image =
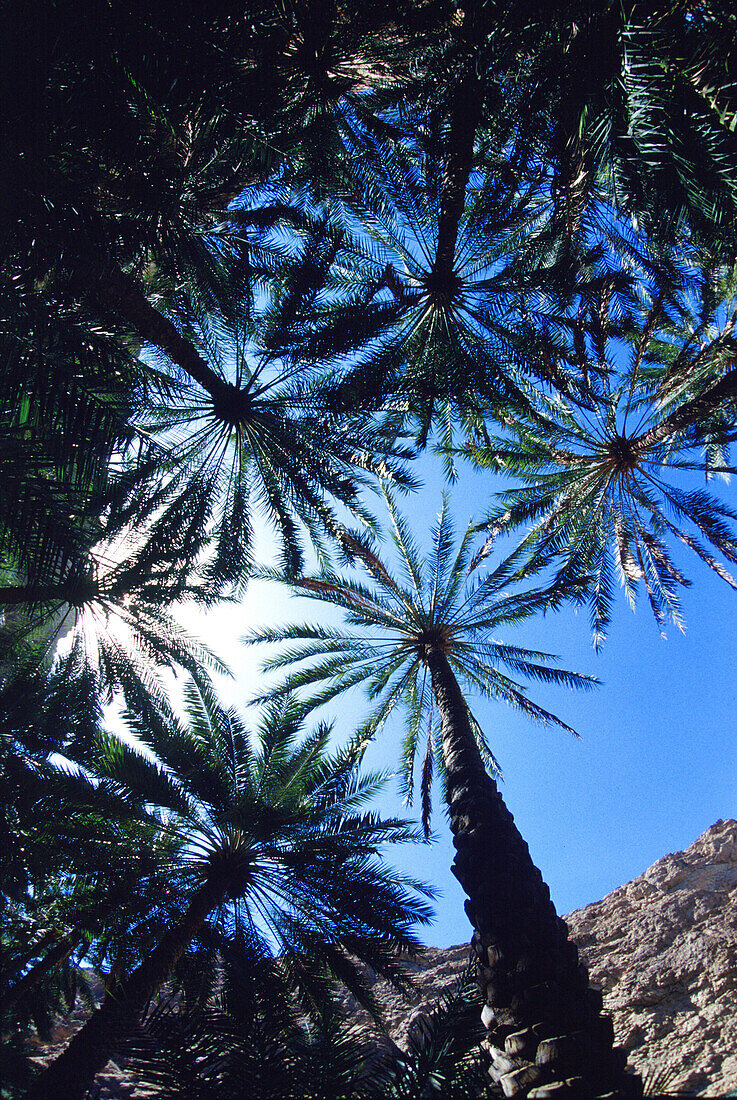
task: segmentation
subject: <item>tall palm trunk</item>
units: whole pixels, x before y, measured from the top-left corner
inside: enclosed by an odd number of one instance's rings
[[[7,990],[1,990],[4,983],[2,974],[0,976],[0,992],[2,999],[2,1012],[7,1013],[32,989],[70,957],[82,938],[81,933],[75,932],[61,938],[48,952],[17,981]]]
[[[63,1052],[37,1079],[26,1094],[25,1100],[82,1100],[97,1074],[106,1064],[132,1030],[149,1001],[166,979],[209,914],[223,902],[226,890],[221,883],[207,882],[197,890],[180,920],[164,934],[161,940],[138,967],[127,976],[109,986],[102,1003],[86,1023],[73,1037]]]
[[[601,1015],[601,994],[589,987],[587,970],[579,964],[577,947],[569,941],[567,926],[556,914],[548,889],[492,778],[487,773],[473,735],[464,698],[448,660],[439,646],[430,646],[425,655],[441,720],[443,752],[447,777],[446,793],[456,854],[452,869],[467,895],[465,909],[474,928],[473,947],[478,960],[479,978],[486,1001],[483,1018],[488,1031],[492,1078],[502,1086],[505,1096],[592,1098],[610,1093],[623,1098],[642,1095],[641,1080],[623,1073],[624,1053],[614,1046],[611,1019]]]
[[[85,286],[112,315],[129,323],[141,341],[160,348],[184,372],[206,390],[215,402],[226,403],[232,397],[231,389],[207,363],[190,340],[184,338],[174,324],[152,305],[134,278],[112,261],[107,263],[88,261],[78,266]]]
[[[460,221],[465,209],[467,188],[473,162],[473,149],[476,132],[482,116],[484,89],[483,81],[470,64],[455,88],[445,157],[439,217],[437,249],[433,269],[433,279],[439,291],[452,290]]]

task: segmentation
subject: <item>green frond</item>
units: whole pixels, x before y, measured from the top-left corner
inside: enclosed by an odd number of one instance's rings
[[[317,706],[361,684],[375,705],[369,725],[374,736],[385,726],[393,713],[401,709],[407,722],[401,748],[400,781],[405,800],[411,802],[416,758],[420,743],[430,737],[421,776],[424,825],[429,823],[429,795],[433,767],[428,756],[434,742],[434,692],[425,647],[435,640],[460,681],[482,696],[506,702],[540,722],[557,724],[573,733],[567,724],[529,699],[521,686],[502,671],[502,667],[525,678],[567,687],[590,689],[597,680],[559,667],[553,655],[502,643],[491,637],[491,632],[526,619],[550,605],[550,588],[510,592],[514,569],[507,560],[481,573],[486,557],[473,556],[474,526],[470,524],[459,541],[454,539],[450,518],[444,506],[431,533],[431,547],[424,560],[395,504],[390,502],[390,517],[406,587],[402,587],[373,549],[367,554],[361,546],[352,564],[364,570],[366,581],[332,572],[328,577],[301,578],[297,589],[343,608],[355,629],[350,633],[339,628],[311,626],[271,628],[250,633],[247,641],[273,644],[279,648],[264,660],[264,667],[283,676],[274,691],[279,698],[289,691],[310,691],[308,706]],[[482,756],[491,768],[498,767],[479,729],[474,725]]]
[[[682,627],[677,588],[687,580],[675,566],[661,535],[668,533],[728,579],[729,573],[708,550],[708,562],[699,551],[702,536],[730,562],[737,546],[736,513],[711,492],[687,486],[681,473],[704,471],[703,447],[726,469],[728,436],[712,417],[726,417],[733,389],[728,369],[720,358],[735,322],[713,295],[704,315],[697,320],[692,296],[693,274],[679,275],[646,294],[648,284],[640,273],[636,285],[644,299],[627,305],[626,324],[620,331],[611,321],[612,299],[596,287],[588,301],[582,293],[577,317],[572,313],[559,322],[560,352],[590,373],[589,353],[576,332],[577,319],[588,315],[595,327],[604,311],[603,335],[627,355],[610,356],[597,379],[589,378],[587,400],[577,403],[568,393],[535,414],[541,425],[523,417],[507,422],[508,434],[483,446],[471,445],[468,452],[474,460],[499,466],[514,474],[521,484],[498,494],[500,503],[482,524],[489,537],[476,560],[480,565],[500,534],[528,528],[507,560],[515,576],[551,574],[551,607],[567,596],[580,603],[586,591],[596,645],[601,645],[609,625],[618,579],[632,607],[642,584],[659,626],[667,615]],[[715,284],[712,273],[700,269],[701,288]]]
[[[101,788],[122,801],[132,800],[132,805],[139,807],[141,811],[149,804],[186,816],[191,812],[192,804],[180,782],[159,764],[112,733],[98,736],[95,754],[95,772],[102,778]]]

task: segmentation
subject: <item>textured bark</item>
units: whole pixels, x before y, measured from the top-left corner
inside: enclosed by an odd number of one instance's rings
[[[70,956],[81,939],[81,934],[77,933],[70,936],[65,936],[42,958],[2,995],[2,1012],[8,1012],[24,995]]]
[[[127,322],[143,342],[159,348],[182,370],[201,385],[215,401],[227,400],[228,384],[211,368],[192,343],[183,337],[172,322],[152,306],[134,278],[112,262],[96,264],[89,262],[82,266],[87,288],[110,313]]]
[[[82,1100],[97,1074],[106,1064],[133,1028],[152,996],[156,993],[203,924],[208,914],[222,903],[226,892],[220,884],[206,883],[196,892],[181,919],[166,932],[159,943],[132,973],[109,986],[102,1003],[84,1026],[73,1037],[63,1052],[36,1080],[26,1094],[25,1100]]]
[[[483,1019],[488,1031],[492,1060],[491,1075],[508,1096],[545,1097],[553,1084],[552,1096],[590,1098],[611,1093],[624,1098],[642,1095],[641,1081],[624,1073],[624,1054],[614,1046],[611,1019],[601,1015],[601,994],[589,987],[587,970],[579,965],[577,948],[569,941],[567,926],[556,914],[548,889],[492,778],[487,773],[471,729],[465,701],[447,658],[439,648],[428,648],[426,656],[442,726],[442,741],[447,777],[447,798],[456,854],[452,869],[467,895],[466,911],[474,928],[472,945],[478,961],[479,977],[486,1003]]]
[[[73,604],[78,592],[78,586],[64,582],[60,584],[41,585],[0,585],[0,606],[5,607],[25,605],[34,605],[54,601]]]
[[[433,279],[441,290],[452,289],[459,223],[465,207],[467,186],[473,161],[473,149],[476,131],[481,119],[483,103],[483,82],[473,69],[463,76],[454,90],[453,103],[444,168],[436,255],[433,267]]]

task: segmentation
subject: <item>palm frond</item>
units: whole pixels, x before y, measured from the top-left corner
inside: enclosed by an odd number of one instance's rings
[[[353,562],[367,576],[365,580],[332,572],[327,575],[300,578],[292,587],[298,593],[342,607],[353,631],[306,624],[250,631],[247,643],[267,643],[277,649],[263,661],[265,670],[280,673],[280,679],[259,701],[309,689],[308,706],[317,706],[363,683],[375,705],[370,721],[372,735],[385,726],[393,713],[402,708],[408,720],[401,750],[401,785],[406,800],[411,801],[415,759],[422,739],[429,737],[420,778],[425,829],[429,828],[429,795],[433,770],[434,689],[428,665],[428,649],[436,645],[463,682],[483,696],[508,703],[538,722],[556,724],[574,734],[570,726],[528,698],[522,686],[501,670],[505,667],[516,675],[571,688],[592,688],[598,681],[558,667],[553,655],[502,643],[490,637],[491,630],[522,621],[544,608],[550,600],[549,589],[509,592],[513,571],[504,561],[490,570],[486,555],[473,555],[474,526],[470,525],[455,546],[450,516],[444,504],[433,529],[429,554],[423,557],[395,503],[388,499],[394,544],[401,568],[400,580],[372,547],[357,544]],[[474,719],[482,753],[493,769],[498,767]]]

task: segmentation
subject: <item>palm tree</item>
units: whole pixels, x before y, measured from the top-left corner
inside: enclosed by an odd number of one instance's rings
[[[730,243],[736,225],[735,170],[737,104],[731,76],[724,79],[734,64],[735,32],[733,23],[718,5],[695,11],[688,3],[671,6],[633,4],[627,9],[611,3],[606,18],[589,22],[589,41],[582,41],[579,73],[590,73],[588,80],[571,80],[562,87],[580,89],[579,110],[587,112],[586,124],[594,161],[602,166],[600,176],[620,207],[632,215],[656,238],[677,239],[688,224],[691,239],[705,241],[714,254],[731,263],[733,252]],[[602,49],[601,31],[609,40]]]
[[[606,276],[592,296],[580,298],[578,311],[562,314],[542,337],[542,358],[554,368],[548,378],[566,377],[571,383],[566,393],[559,385],[531,419],[509,417],[503,433],[488,433],[483,443],[469,443],[467,453],[475,464],[511,474],[522,484],[499,493],[499,502],[482,526],[489,532],[488,547],[499,534],[532,524],[513,554],[517,577],[548,568],[554,572],[549,602],[555,603],[574,590],[579,600],[588,597],[595,645],[601,645],[610,619],[616,579],[620,581],[632,606],[640,583],[644,585],[653,613],[662,630],[667,614],[682,628],[678,588],[688,584],[667,543],[685,545],[733,588],[737,583],[712,550],[737,563],[737,513],[713,492],[693,483],[696,474],[706,483],[736,472],[730,461],[737,377],[733,364],[734,301],[733,274],[719,272],[688,279],[679,295],[640,286],[645,305],[624,303]]]
[[[649,236],[673,240],[687,223],[693,240],[704,236],[716,254],[730,246],[734,217],[734,98],[718,72],[718,59],[734,49],[734,30],[716,13],[694,15],[687,4],[661,11],[656,4],[623,6],[603,0],[595,5],[563,2],[541,9],[535,4],[470,4],[445,34],[441,48],[427,51],[415,101],[405,113],[384,111],[396,130],[357,156],[349,170],[353,192],[344,199],[374,247],[360,266],[354,316],[345,300],[317,343],[323,352],[360,348],[362,362],[350,371],[339,393],[366,401],[405,397],[423,441],[434,415],[440,424],[461,405],[471,416],[486,399],[488,415],[503,419],[505,404],[522,400],[514,367],[531,369],[520,341],[519,297],[530,285],[546,285],[553,295],[573,296],[580,259],[616,224],[617,247],[627,251],[629,220],[646,222]],[[361,324],[365,344],[357,343]]]
[[[717,5],[667,4],[637,0],[625,5],[607,0],[557,0],[541,9],[536,3],[494,3],[490,67],[500,73],[506,96],[520,85],[522,93],[516,102],[518,127],[549,172],[562,239],[571,260],[575,260],[581,232],[596,216],[596,207],[603,197],[650,235],[662,240],[699,239],[729,262],[735,225],[735,113],[737,109],[732,71],[736,33],[729,14]]]
[[[493,1054],[491,1076],[502,1083],[506,1095],[526,1095],[531,1088],[569,1080],[567,1095],[593,1096],[619,1089],[627,1096],[638,1084],[621,1073],[625,1057],[612,1048],[611,1021],[601,1016],[601,995],[588,988],[588,979],[542,879],[485,765],[491,756],[460,687],[459,679],[488,698],[504,700],[540,722],[566,724],[528,698],[513,674],[574,687],[591,687],[591,679],[556,667],[550,655],[497,641],[492,634],[498,627],[526,619],[542,605],[540,592],[506,593],[510,573],[505,563],[484,575],[479,572],[483,556],[472,558],[470,526],[453,556],[451,524],[444,509],[434,529],[431,553],[423,563],[402,518],[389,503],[402,577],[398,580],[367,544],[353,547],[369,583],[329,573],[300,579],[295,590],[341,606],[360,633],[310,626],[257,630],[247,640],[280,644],[280,650],[264,664],[267,669],[289,669],[281,691],[323,685],[322,701],[363,681],[379,703],[371,722],[376,729],[400,703],[410,711],[403,756],[406,787],[411,784],[412,767],[424,715],[436,707],[440,727],[437,739],[451,828],[457,853],[452,869],[467,895],[466,911],[474,928],[473,943],[486,1004],[483,1015]],[[432,772],[432,727],[422,778],[426,793]]]
[[[186,499],[173,502],[161,494],[150,499],[148,521],[139,513],[137,526],[126,521],[122,526],[109,513],[92,527],[103,534],[94,546],[78,550],[64,565],[31,584],[13,569],[0,566],[0,610],[4,619],[0,640],[1,701],[11,730],[19,730],[22,743],[45,752],[62,751],[74,759],[74,729],[85,727],[85,738],[98,718],[98,704],[118,696],[126,706],[141,716],[171,713],[166,676],[172,669],[185,670],[199,681],[205,676],[204,668],[227,672],[220,659],[182,627],[168,605],[183,599],[207,600],[213,590],[201,567],[185,556],[207,545],[209,534],[201,524],[196,507],[203,491],[192,481]],[[74,699],[76,714],[64,708],[64,720],[54,723],[60,716],[59,699]]]
[[[44,675],[35,667],[24,676],[22,670],[0,686],[1,731],[0,736],[0,831],[4,855],[0,884],[5,918],[0,982],[4,1013],[28,1015],[29,1007],[43,1019],[43,990],[58,985],[57,976],[71,976],[84,956],[97,968],[135,921],[139,922],[169,892],[178,843],[175,837],[162,835],[160,827],[150,821],[131,819],[80,807],[80,771],[94,776],[97,748],[103,726],[102,692],[96,679],[70,673],[65,661],[57,661]],[[147,703],[132,695],[145,721],[172,715],[161,689],[151,692]]]
[[[99,972],[106,958],[116,956],[133,926],[142,927],[173,893],[172,865],[180,845],[175,836],[163,836],[156,824],[80,808],[78,767],[94,768],[92,747],[101,730],[100,693],[78,678],[67,677],[58,663],[43,676],[36,668],[29,676],[18,675],[0,688],[2,731],[0,735],[0,833],[3,851],[0,894],[3,916],[0,988],[3,1034],[15,1052],[12,1065],[3,1065],[3,1084],[17,1083],[16,1096],[36,1066],[32,1059],[38,1050],[26,1042],[31,1031],[46,1041],[59,1017],[68,1016],[79,999],[94,1009],[86,966]]]
[[[265,287],[247,325],[222,326],[214,341],[202,336],[219,389],[194,381],[173,383],[161,402],[152,401],[145,433],[159,445],[159,462],[176,511],[186,504],[195,486],[203,489],[197,523],[203,531],[216,528],[206,574],[213,591],[241,590],[252,566],[255,518],[267,523],[278,544],[282,569],[291,576],[303,571],[305,534],[317,554],[324,554],[326,538],[333,545],[342,538],[341,511],[346,510],[370,525],[372,517],[363,501],[378,472],[409,488],[413,484],[403,467],[411,452],[357,405],[336,411],[329,403],[332,375],[312,354],[304,354],[305,336],[317,298],[333,292],[333,269],[343,242],[328,226],[313,226],[301,243],[301,255],[287,275]]]
[[[550,251],[550,241],[535,249],[546,223],[545,189],[540,179],[527,179],[520,163],[524,155],[511,148],[511,126],[506,115],[481,123],[469,129],[462,88],[447,92],[454,109],[417,111],[416,128],[395,140],[378,143],[351,167],[353,193],[346,197],[348,225],[355,230],[338,261],[344,280],[341,296],[323,302],[299,351],[336,365],[334,409],[364,408],[394,414],[395,432],[412,428],[421,447],[434,427],[452,438],[448,427],[478,417],[480,408],[502,416],[507,406],[526,405],[523,368],[526,364],[518,335],[516,305],[520,283],[531,279],[532,262],[519,257],[534,253],[538,268],[541,251]],[[471,101],[482,110],[483,93]]]
[[[191,682],[185,687],[186,726],[162,723],[158,729],[136,730],[158,754],[155,759],[111,736],[99,739],[95,785],[80,779],[80,801],[100,814],[149,820],[179,840],[184,855],[171,871],[180,888],[174,904],[167,899],[158,920],[139,928],[108,974],[104,1001],[58,1059],[41,1074],[28,1093],[28,1100],[82,1097],[93,1078],[117,1048],[194,939],[206,933],[210,923],[230,937],[245,937],[262,956],[278,959],[278,965],[295,983],[305,1006],[320,1004],[336,980],[370,1002],[360,963],[401,984],[404,970],[396,952],[418,947],[411,925],[431,919],[428,907],[416,897],[417,885],[396,875],[376,853],[380,845],[414,838],[406,823],[357,812],[380,784],[380,777],[356,773],[365,743],[359,739],[331,757],[326,751],[330,730],[323,725],[299,741],[305,708],[287,703],[267,708],[255,748],[239,716],[221,708]]]
[[[85,524],[108,508],[122,456],[141,469],[149,446],[137,414],[159,403],[169,381],[136,358],[142,346],[156,348],[221,412],[235,395],[190,333],[213,317],[246,325],[257,280],[290,269],[289,246],[278,247],[268,233],[303,226],[307,218],[284,184],[261,187],[275,161],[285,161],[271,139],[277,134],[295,151],[293,87],[265,97],[262,76],[278,53],[292,76],[304,67],[310,84],[310,49],[293,51],[295,24],[311,29],[325,6],[298,5],[293,12],[222,12],[211,6],[190,17],[165,4],[144,26],[124,12],[109,13],[104,3],[85,10],[84,28],[74,16],[75,4],[64,1],[20,6],[13,21],[0,16],[9,63],[1,78],[10,82],[4,103],[21,103],[12,82],[24,87],[23,110],[0,115],[14,199],[2,212],[3,266],[0,287],[3,315],[13,320],[3,335],[2,428],[9,470],[0,487],[0,552],[29,584],[46,581],[50,569],[63,571],[70,556],[87,546]],[[384,11],[351,20],[340,3],[334,12],[348,54],[392,17]],[[343,117],[337,101],[348,89],[337,75],[326,116]],[[26,70],[21,42],[29,43],[37,62]],[[380,53],[380,34],[372,47]]]
[[[437,998],[434,1003],[413,1018],[402,1049],[390,1049],[370,1074],[368,1093],[372,1100],[441,1100],[471,1100],[484,1095],[488,1082],[488,1060],[479,1044],[485,1032],[479,1018],[480,999],[475,965],[471,964],[462,975],[454,988]]]
[[[0,232],[3,242],[0,306],[13,323],[4,334],[0,413],[7,468],[0,489],[0,593],[6,649],[3,690],[20,692],[21,679],[10,680],[9,661],[52,649],[63,617],[91,622],[59,668],[90,711],[95,693],[120,688],[142,727],[167,720],[167,704],[149,664],[169,660],[195,673],[201,654],[178,633],[166,607],[185,594],[209,599],[238,589],[251,566],[253,508],[263,507],[281,539],[283,565],[294,576],[303,570],[302,535],[350,548],[339,506],[363,513],[364,473],[386,472],[404,452],[396,442],[411,424],[423,445],[432,427],[457,417],[496,464],[509,439],[487,447],[488,426],[502,420],[538,461],[541,431],[558,430],[559,409],[541,406],[530,380],[546,376],[531,357],[519,304],[530,287],[545,286],[568,309],[579,261],[607,199],[657,230],[656,209],[670,212],[664,236],[683,227],[722,250],[734,225],[733,26],[713,6],[558,2],[549,21],[537,3],[410,4],[297,1],[225,12],[207,3],[192,15],[164,2],[143,26],[126,11],[93,1],[80,25],[73,2],[51,0],[0,14],[9,60],[0,73],[16,116],[0,115],[9,179]],[[542,505],[555,537],[542,542],[536,565],[565,552],[552,603],[594,575],[597,593],[607,589],[607,565],[598,548],[609,536],[630,590],[641,572],[658,615],[674,607],[679,571],[663,548],[665,529],[713,564],[712,552],[667,511],[689,517],[731,560],[733,518],[713,497],[668,485],[656,503],[640,469],[665,457],[667,440],[696,442],[695,422],[710,421],[711,466],[730,469],[715,452],[730,436],[735,371],[709,373],[701,349],[646,392],[674,403],[638,433],[556,440],[552,472],[578,481],[577,504],[596,480],[618,494],[605,523],[567,548],[567,526],[555,526],[566,492]],[[151,533],[125,561],[104,540],[127,525]],[[574,373],[567,419],[597,401],[611,413],[616,397],[587,396]],[[25,714],[21,741],[50,747],[48,714],[37,724]],[[578,341],[598,332],[596,311],[581,314]],[[519,685],[500,679],[495,690],[520,704]],[[606,624],[605,598],[596,595],[596,623]],[[717,358],[726,368],[730,351],[726,331]],[[419,662],[433,684],[429,651]],[[107,628],[123,622],[125,641]]]
[[[253,1012],[253,992],[264,977],[273,982],[272,975],[251,970],[245,982],[243,967],[227,971],[224,988],[203,1007],[171,1000],[150,1016],[126,1050],[127,1063],[142,1084],[154,1086],[163,1100],[184,1096],[207,1100],[225,1095],[252,1096],[261,1100],[437,1100],[472,1100],[484,1094],[489,1075],[479,1043],[484,1031],[479,1020],[479,998],[475,974],[468,969],[454,990],[441,996],[428,1009],[413,1017],[404,1048],[381,1043],[338,1011],[316,1024],[303,1018],[268,1018],[269,1001],[273,1007],[273,990],[263,998],[261,1011]]]
[[[59,422],[40,457],[24,438],[25,412],[9,428],[21,467],[31,457],[31,473],[0,499],[1,540],[48,563],[52,534],[57,552],[78,534],[79,501],[62,492],[40,509],[52,449],[57,487],[67,482],[79,497],[91,488],[78,472],[108,461],[150,376],[129,354],[146,344],[159,349],[209,399],[211,416],[237,396],[191,337],[190,327],[213,314],[243,322],[259,276],[292,266],[263,231],[304,222],[306,200],[284,187],[289,175],[326,205],[322,162],[331,162],[336,193],[382,242],[380,261],[364,264],[359,314],[376,295],[385,295],[364,331],[389,340],[370,370],[351,374],[339,391],[343,401],[378,384],[384,394],[407,365],[423,428],[450,392],[474,406],[473,389],[486,389],[499,410],[520,392],[508,366],[510,327],[498,315],[510,286],[493,266],[518,248],[526,216],[551,189],[545,159],[554,164],[556,207],[579,169],[558,165],[560,150],[581,145],[589,178],[622,157],[622,133],[651,166],[661,145],[677,168],[690,149],[681,119],[708,150],[710,181],[699,178],[699,158],[687,157],[693,192],[686,205],[729,222],[733,104],[716,62],[729,54],[730,26],[717,13],[692,12],[688,4],[666,12],[646,6],[556,4],[548,26],[535,5],[469,4],[461,21],[442,2],[396,12],[396,5],[304,2],[225,15],[209,7],[185,18],[168,5],[141,28],[126,12],[86,14],[99,33],[73,31],[72,4],[25,5],[2,25],[12,61],[2,78],[28,85],[21,113],[3,120],[13,199],[5,214],[3,301],[11,316],[27,320],[8,345],[14,402],[32,406],[32,424]],[[64,373],[57,313],[78,330]],[[667,131],[656,150],[647,147],[645,131],[663,118]],[[42,364],[36,371],[16,345],[19,334]],[[23,41],[38,46],[34,69],[25,69]],[[666,111],[673,83],[679,90],[679,109]],[[636,173],[616,193],[626,206]],[[605,80],[591,62],[592,56],[606,60]],[[662,183],[665,173],[659,161],[651,171]],[[42,572],[29,560],[31,582]],[[576,220],[571,211],[552,221]]]

